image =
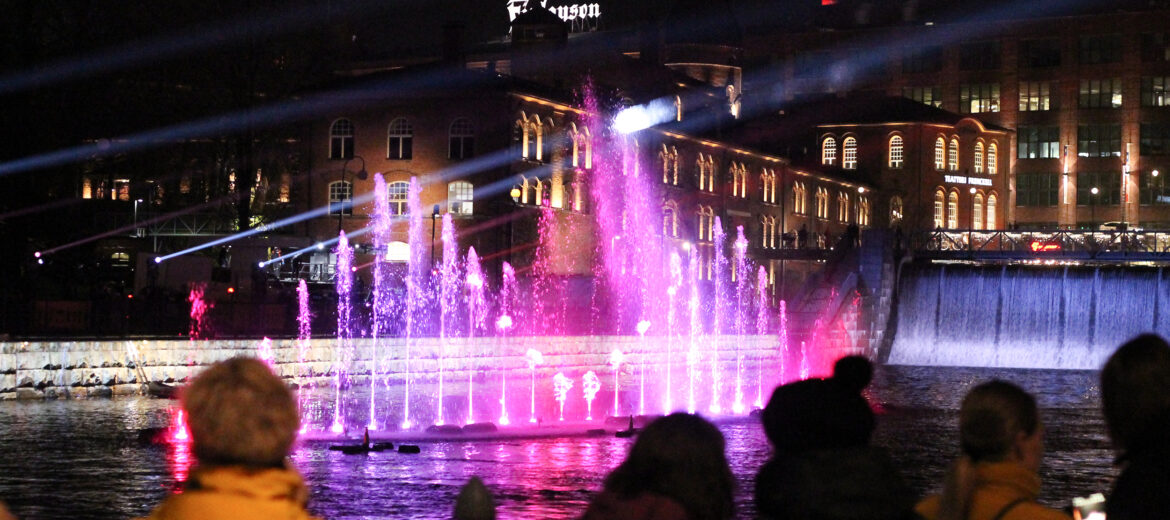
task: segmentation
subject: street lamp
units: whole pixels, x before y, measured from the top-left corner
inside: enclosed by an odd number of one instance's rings
[[[139,229],[137,225],[138,221],[138,205],[143,202],[143,199],[135,199],[133,207],[133,222],[135,230],[135,237],[140,237],[142,236]]]
[[[1090,229],[1096,227],[1095,217],[1095,213],[1096,197],[1100,190],[1095,186],[1090,189],[1091,197],[1090,203],[1091,209],[1091,216]]]
[[[361,160],[361,169],[354,174],[357,179],[365,180],[368,176],[366,169],[366,165],[363,157],[355,154],[344,161],[341,171],[341,187],[345,186],[348,162],[355,159]],[[346,201],[338,200],[338,234],[340,234],[343,228],[343,220]],[[354,188],[350,186],[348,192],[348,202],[352,212],[352,207],[354,192]]]

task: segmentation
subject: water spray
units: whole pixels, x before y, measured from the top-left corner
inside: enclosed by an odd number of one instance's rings
[[[609,358],[610,364],[613,368],[614,381],[613,385],[614,389],[613,414],[615,417],[619,416],[619,378],[620,374],[619,370],[620,366],[624,359],[624,356],[620,350],[615,349],[611,354]]]
[[[537,421],[535,410],[535,367],[543,363],[543,357],[541,353],[533,349],[528,349],[525,356],[530,369],[531,379],[530,416],[530,423],[536,423]]]
[[[573,386],[572,380],[565,376],[560,371],[553,377],[554,395],[555,399],[558,401],[560,410],[559,421],[564,421],[564,405],[568,392]]]
[[[637,325],[637,330],[640,336],[640,347],[641,355],[640,378],[639,403],[639,415],[645,415],[645,376],[646,358],[645,335],[646,331],[651,327],[651,322],[647,320],[642,320]]]
[[[591,406],[595,396],[601,388],[601,383],[599,378],[593,371],[589,371],[584,376],[582,385],[585,399],[587,403],[587,421],[592,421]]]

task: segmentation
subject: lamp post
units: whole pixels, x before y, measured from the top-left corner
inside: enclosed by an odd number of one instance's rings
[[[137,225],[138,221],[138,208],[139,204],[143,202],[143,199],[135,199],[133,207],[133,222],[135,231],[134,232],[134,237],[140,237],[142,236]]]
[[[361,169],[355,173],[355,177],[362,180],[366,179],[368,175],[363,157],[356,154],[346,159],[341,170],[341,182],[343,187],[345,185],[348,162],[354,159],[361,160]],[[338,200],[338,234],[340,234],[343,228],[343,220],[346,201]],[[352,211],[352,204],[354,191],[351,185],[348,191],[348,202]]]
[[[1091,220],[1090,225],[1091,231],[1096,226],[1095,217],[1095,213],[1096,197],[1100,190],[1095,186],[1090,189],[1091,198],[1090,196],[1091,216]]]

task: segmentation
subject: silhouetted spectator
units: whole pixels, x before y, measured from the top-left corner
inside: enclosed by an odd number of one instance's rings
[[[1170,445],[1166,434],[1170,431],[1170,347],[1162,337],[1146,333],[1131,340],[1122,346],[1110,357],[1101,373],[1101,393],[1104,415],[1122,470],[1106,503],[1106,516],[1111,520],[1164,518],[1170,510]]]
[[[760,518],[781,520],[844,519],[913,519],[913,497],[884,450],[868,446],[875,425],[874,414],[861,394],[872,378],[872,364],[861,356],[849,356],[836,362],[833,377],[827,380],[813,379],[786,384],[775,390],[762,415],[765,432],[774,449],[773,457],[761,469],[756,479],[755,498]]]
[[[948,468],[941,495],[929,496],[917,505],[917,512],[929,520],[1068,520],[1068,515],[1036,503],[1041,483],[1038,473],[1044,448],[1043,439],[1044,428],[1041,424],[1035,399],[1017,386],[1004,381],[994,380],[976,386],[968,392],[961,405],[959,416],[959,434],[961,457]]]
[[[808,232],[806,224],[802,224],[797,233],[798,247],[803,249],[807,247],[808,243]]]
[[[182,492],[168,497],[148,517],[159,520],[266,518],[305,519],[311,518],[304,508],[308,497],[308,490],[297,472],[287,466],[285,459],[295,439],[299,426],[299,418],[296,403],[288,387],[262,362],[249,358],[234,358],[214,364],[202,372],[183,390],[182,397],[192,441],[192,450],[198,462]]]
[[[491,493],[479,477],[473,476],[461,489],[457,497],[453,516],[454,520],[495,520],[496,516],[495,504]]]
[[[733,517],[734,509],[732,498],[734,483],[724,451],[725,443],[723,436],[712,424],[694,414],[674,413],[653,422],[641,432],[625,461],[606,478],[603,491],[592,501],[582,520],[725,520]]]

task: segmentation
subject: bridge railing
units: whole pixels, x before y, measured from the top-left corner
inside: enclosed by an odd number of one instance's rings
[[[1170,258],[1170,231],[1160,230],[1095,231],[1065,230],[1050,231],[1026,230],[936,230],[911,234],[908,246],[915,254],[927,257],[946,258],[1052,258],[1067,257],[1071,258],[1106,259],[1126,258],[1141,259]]]

